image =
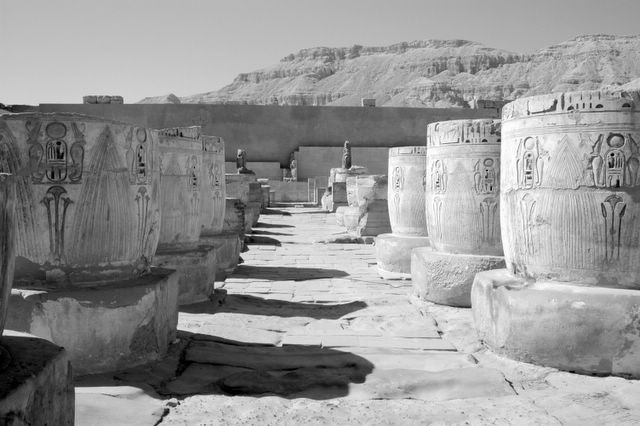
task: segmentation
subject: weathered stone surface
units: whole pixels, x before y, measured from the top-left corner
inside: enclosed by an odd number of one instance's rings
[[[460,369],[447,370],[436,372],[428,372],[403,369],[397,369],[387,370],[377,369],[367,376],[366,383],[350,385],[349,398],[358,399],[387,399],[402,398],[410,391],[413,398],[429,401],[441,401],[454,399],[505,396],[516,394],[504,378],[503,374],[496,370],[483,368],[458,368]]]
[[[156,253],[155,262],[156,266],[163,268],[176,270],[178,278],[178,304],[183,305],[208,300],[213,293],[216,274],[218,269],[216,255],[216,247],[212,244],[208,244],[201,239],[197,247],[191,248],[159,248]]]
[[[378,235],[375,240],[377,267],[378,265],[378,273],[385,279],[407,279],[411,278],[411,253],[414,248],[430,246],[429,237],[424,236],[400,235],[387,233]]]
[[[438,252],[502,256],[502,249],[500,228],[499,191],[500,152],[500,120],[453,120],[431,123],[427,127],[426,213],[428,230],[432,245]]]
[[[227,174],[225,175],[226,183],[226,191],[227,197],[237,198],[245,205],[244,214],[244,232],[249,234],[253,225],[257,223],[261,209],[262,197],[260,189],[260,184],[256,182],[256,178],[255,174]]]
[[[78,386],[76,390],[76,424],[96,426],[127,425],[157,424],[162,418],[165,408],[165,402],[158,398],[157,394],[149,389],[130,386],[109,386],[87,387]]]
[[[7,364],[0,370],[0,423],[10,425],[28,424],[33,425],[74,425],[74,389],[72,381],[71,365],[64,349],[44,340],[27,336],[19,336],[9,333],[0,338],[0,351],[5,350],[8,355]]]
[[[223,227],[223,232],[227,233],[238,234],[242,239],[244,235],[245,211],[245,204],[240,199],[228,197],[225,200],[225,215]]]
[[[426,146],[421,146],[389,148],[389,169],[388,173],[389,179],[387,196],[389,207],[390,226],[394,235],[427,236],[427,230],[425,204],[426,169]],[[410,256],[406,256],[407,262]]]
[[[13,289],[6,324],[9,329],[27,332],[51,341],[65,348],[74,367],[74,374],[84,374],[111,371],[158,359],[166,353],[168,345],[175,339],[177,323],[177,300],[178,294],[177,275],[172,271],[153,268],[150,274],[131,281],[113,282],[108,286],[96,286],[64,289],[60,288],[45,291]]]
[[[223,138],[215,136],[202,135],[203,153],[202,181],[201,190],[201,209],[200,216],[201,236],[207,236],[216,235],[222,232],[224,223],[225,211],[226,182],[225,175],[225,147]]]
[[[341,206],[336,209],[335,213],[336,223],[340,226],[345,226],[344,219],[345,210],[349,207],[345,206]]]
[[[430,246],[413,249],[411,257],[411,276],[414,289],[419,298],[442,304],[461,307],[471,307],[470,295],[475,276],[478,272],[501,268],[505,265],[504,258],[500,256],[491,256],[456,254],[443,253],[433,250]]]
[[[212,245],[214,248],[215,254],[216,280],[219,277],[224,277],[234,271],[238,264],[242,246],[242,242],[239,235],[234,233],[223,233],[213,236],[200,238],[205,245]]]
[[[49,114],[28,113],[3,115],[0,119],[0,145],[5,171],[20,175],[16,178],[17,202],[16,230],[18,234],[15,285],[35,287],[79,285],[88,282],[107,282],[111,279],[130,279],[146,272],[157,246],[160,222],[159,210],[160,196],[159,158],[156,149],[157,140],[149,130],[103,119],[67,113]]]
[[[0,337],[4,329],[7,309],[13,281],[16,243],[15,226],[15,201],[16,197],[15,188],[15,181],[12,175],[2,174],[1,163],[0,164]],[[1,363],[2,356],[0,353],[0,371],[2,370]]]
[[[494,351],[519,360],[576,372],[596,374],[611,374],[640,378],[640,318],[638,312],[640,301],[640,291],[636,290],[595,287],[550,281],[531,282],[514,276],[505,269],[479,273],[473,285],[472,300],[475,326],[481,339]]]
[[[201,229],[201,203],[205,202],[202,197],[203,175],[203,146],[201,136],[201,129],[198,125],[191,127],[179,127],[157,130],[162,167],[161,171],[162,181],[161,196],[162,200],[160,238],[159,249],[179,247],[193,247],[197,245]],[[206,201],[213,203],[211,199]]]
[[[591,91],[548,95],[525,98],[507,105],[504,110],[503,143],[502,207],[504,211],[505,255],[510,272],[526,278],[564,281],[611,287],[640,289],[640,251],[637,242],[640,237],[639,165],[640,121],[640,92],[606,92]],[[560,244],[548,244],[558,240]]]

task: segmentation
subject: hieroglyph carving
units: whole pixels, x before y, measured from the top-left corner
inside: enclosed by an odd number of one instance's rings
[[[605,235],[605,244],[606,248],[605,255],[605,262],[609,263],[616,260],[620,259],[620,252],[622,236],[622,222],[626,209],[626,204],[620,196],[613,194],[607,197],[601,204],[602,215],[604,219]]]
[[[135,131],[135,143],[133,140],[134,131],[132,127],[127,135],[126,140],[129,145],[126,155],[129,168],[129,179],[131,184],[145,185],[150,184],[152,179],[150,171],[152,170],[152,158],[148,141],[148,136],[146,130],[138,127]]]
[[[543,157],[547,156],[547,152],[540,148],[538,138],[528,137],[520,141],[517,151],[516,167],[517,169],[517,180],[519,188],[530,189],[534,187],[540,186],[542,180],[543,168]]]
[[[68,146],[66,125],[60,122],[53,122],[48,124],[45,129],[46,136],[44,141],[40,142],[40,133],[42,126],[41,120],[29,121],[24,124],[27,130],[27,144],[31,146],[28,151],[29,163],[29,169],[33,183],[39,184],[60,183],[80,183],[83,171],[84,151],[85,142],[82,127],[72,122],[73,142],[70,147]]]
[[[499,185],[499,175],[498,171],[499,167],[498,161],[490,157],[477,161],[474,167],[474,188],[477,194],[493,194],[497,193]]]
[[[487,197],[480,202],[480,209],[482,224],[482,241],[492,245],[498,242],[499,229],[497,233],[496,231],[498,220],[498,202],[495,197]]]
[[[433,192],[438,193],[442,193],[446,192],[447,184],[447,171],[446,166],[442,160],[436,160],[432,165],[431,169],[431,173],[432,179],[431,178]]]
[[[50,249],[54,261],[58,262],[62,260],[62,256],[64,252],[64,239],[67,210],[72,201],[67,195],[67,191],[62,186],[51,186],[48,190],[41,202],[45,206],[47,213],[49,235]]]
[[[622,187],[635,186],[638,182],[638,170],[640,166],[640,155],[637,144],[630,134],[624,135],[617,133],[610,133],[605,139],[604,135],[600,135],[593,146],[590,154],[591,160],[591,165],[595,185],[599,187],[610,187],[617,188]]]

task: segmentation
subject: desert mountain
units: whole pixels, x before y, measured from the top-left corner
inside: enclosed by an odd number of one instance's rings
[[[375,98],[377,106],[442,107],[465,107],[474,99],[502,101],[529,95],[559,91],[594,89],[611,86],[640,87],[640,36],[585,35],[541,50],[533,54],[526,55],[488,47],[476,42],[461,40],[435,40],[406,42],[383,47],[365,47],[356,45],[348,48],[332,48],[320,47],[303,50],[285,57],[278,64],[259,70],[238,75],[233,83],[216,91],[180,98],[181,103],[237,103],[256,104],[360,106],[361,98]],[[140,102],[159,102],[160,98],[147,98]],[[167,100],[176,96],[168,95]]]

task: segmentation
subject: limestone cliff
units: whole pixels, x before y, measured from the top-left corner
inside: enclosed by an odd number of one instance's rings
[[[331,48],[321,47],[301,50],[282,59],[278,64],[264,69],[238,75],[234,82],[220,90],[181,98],[182,103],[232,103],[298,105],[360,105],[360,98],[375,98],[378,106],[443,107],[465,107],[473,98],[497,101],[510,100],[523,96],[556,91],[592,89],[608,86],[624,85],[640,77],[640,36],[586,35],[546,48],[530,55],[520,54],[488,47],[476,42],[460,40],[430,40],[396,44],[384,47],[365,47],[356,45],[349,48]]]

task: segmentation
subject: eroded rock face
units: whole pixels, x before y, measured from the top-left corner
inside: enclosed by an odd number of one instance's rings
[[[194,245],[198,242],[201,226],[200,220],[203,198],[201,193],[203,182],[203,146],[201,138],[201,129],[198,125],[193,127],[180,127],[158,130],[159,150],[161,158],[162,192],[162,216],[159,247],[163,249],[172,246],[185,246]]]
[[[425,208],[426,162],[426,146],[411,146],[393,148],[389,149],[389,172],[388,199],[390,222],[393,234],[403,235],[426,236],[427,232]]]
[[[87,116],[61,113],[53,114],[28,113],[0,116],[0,163],[3,169],[16,174],[16,223],[17,241],[16,286],[62,286],[127,277],[132,278],[147,272],[157,246],[160,227],[159,162],[154,135],[147,129]]]
[[[640,206],[640,150],[640,114],[637,109],[640,102],[640,92],[614,92],[588,91],[563,93],[525,98],[507,105],[503,113],[502,184],[501,202],[505,255],[509,271],[521,277],[565,281],[611,287],[640,289],[640,253],[638,249]]]
[[[251,104],[360,106],[362,98],[374,98],[377,106],[414,107],[481,107],[485,100],[504,102],[525,96],[562,91],[590,90],[628,83],[640,77],[640,36],[618,36],[601,34],[580,36],[540,50],[530,55],[511,52],[489,47],[473,41],[457,40],[432,40],[400,43],[381,47],[354,46],[343,48],[308,48],[287,56],[278,63],[263,69],[238,75],[232,83],[217,91],[198,94],[182,98],[182,103],[214,103]],[[151,102],[174,102],[160,99]]]
[[[15,224],[14,220],[15,204],[15,189],[13,176],[6,174],[3,168],[4,164],[0,163],[0,335],[3,333],[8,303],[13,281],[15,254]]]
[[[426,212],[428,232],[431,239],[431,243],[437,251],[463,254],[502,255],[502,248],[500,228],[499,186],[500,160],[500,120],[457,120],[431,123],[427,128]]]
[[[223,228],[225,211],[225,195],[226,191],[225,176],[225,149],[224,140],[219,137],[202,135],[203,153],[203,173],[201,190],[202,194],[201,215],[201,236],[211,236],[221,233]]]

